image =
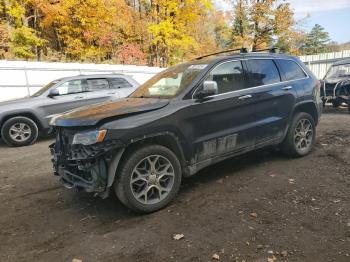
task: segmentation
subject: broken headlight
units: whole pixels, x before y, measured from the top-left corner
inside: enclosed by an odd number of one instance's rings
[[[95,131],[92,131],[80,133],[75,134],[73,139],[72,144],[90,145],[97,143],[99,143],[103,141],[107,132],[107,130],[99,130]]]

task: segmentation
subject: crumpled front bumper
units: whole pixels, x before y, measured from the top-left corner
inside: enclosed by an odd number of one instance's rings
[[[88,192],[104,192],[106,189],[107,172],[106,169],[106,161],[102,158],[97,161],[85,159],[85,160],[73,161],[75,160],[59,161],[60,156],[54,151],[55,144],[50,145],[50,150],[52,155],[52,159],[54,174],[59,177],[59,181],[67,188],[75,188],[82,189]]]
[[[52,157],[54,173],[59,179],[60,182],[67,188],[75,188],[83,190],[87,192],[106,193],[111,185],[110,179],[114,179],[115,172],[110,168],[114,158],[114,155],[119,153],[123,145],[117,141],[113,141],[105,142],[89,146],[64,144],[62,140],[56,139],[56,143],[51,144],[49,147]],[[109,178],[112,174],[113,178]]]

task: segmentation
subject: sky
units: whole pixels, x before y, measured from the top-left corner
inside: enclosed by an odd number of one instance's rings
[[[294,10],[296,19],[299,20],[309,16],[307,19],[303,20],[303,25],[308,32],[316,23],[324,27],[326,31],[330,33],[330,38],[334,41],[341,43],[350,42],[350,0],[288,0],[285,2],[289,2]],[[220,9],[228,10],[232,7],[223,0],[217,0],[216,4]]]

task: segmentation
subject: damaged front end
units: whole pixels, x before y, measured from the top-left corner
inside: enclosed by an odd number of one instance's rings
[[[329,80],[323,82],[323,87],[321,91],[321,96],[323,100],[328,102],[332,102],[338,99],[343,101],[347,103],[349,98],[350,90],[350,78],[348,79],[343,79],[339,81],[333,81],[333,82]]]
[[[77,144],[75,140],[79,131],[66,128],[56,128],[56,142],[49,146],[52,157],[52,161],[55,175],[59,177],[60,182],[67,188],[75,188],[83,190],[87,192],[94,192],[103,197],[107,197],[114,180],[116,170],[121,156],[124,150],[124,144],[117,140],[110,140],[102,141],[92,144]]]

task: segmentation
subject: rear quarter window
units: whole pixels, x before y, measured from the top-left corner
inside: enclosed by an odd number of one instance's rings
[[[110,84],[110,88],[112,89],[127,88],[132,87],[132,86],[128,81],[123,78],[114,78],[109,80]]]
[[[278,64],[280,65],[281,69],[284,74],[285,80],[287,81],[301,79],[307,77],[306,73],[302,70],[302,69],[295,61],[282,59],[278,59]]]

